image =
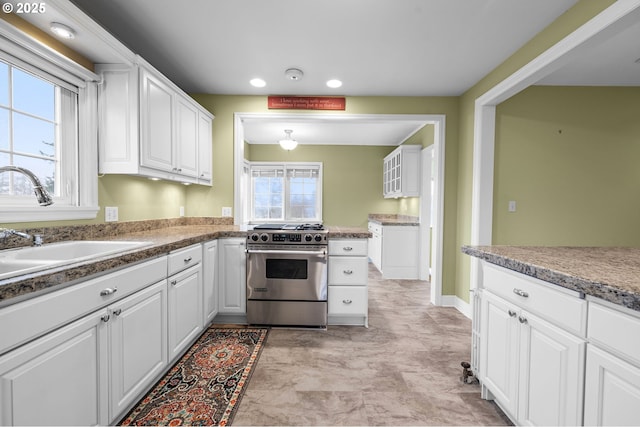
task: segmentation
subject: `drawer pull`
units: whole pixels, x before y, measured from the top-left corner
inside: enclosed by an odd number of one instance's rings
[[[528,322],[529,321],[525,318],[521,316],[519,316],[518,319],[521,324],[527,324]]]
[[[185,264],[186,263],[187,263],[191,262],[193,258],[190,256],[184,259]]]
[[[175,286],[177,284],[177,280],[171,280],[170,283],[171,285]]]
[[[353,250],[353,248],[348,246],[347,247],[343,247],[343,250],[347,252],[349,252]]]
[[[353,271],[351,270],[343,270],[343,272],[344,274],[349,275],[353,274]]]
[[[512,310],[508,310],[508,313],[510,317],[514,317],[516,316],[516,312],[515,312]]]
[[[118,316],[122,313],[122,309],[118,309],[113,311],[114,316]]]
[[[346,299],[342,301],[344,304],[348,305],[352,303],[352,300]]]
[[[101,291],[100,292],[100,296],[106,296],[114,294],[116,291],[117,293],[117,287],[113,287],[115,288],[107,288]]]
[[[101,316],[101,320],[106,323],[107,322],[109,321],[110,317],[110,315],[108,314]]]
[[[525,298],[529,297],[529,294],[526,292],[520,289],[514,288],[513,291],[515,294]]]

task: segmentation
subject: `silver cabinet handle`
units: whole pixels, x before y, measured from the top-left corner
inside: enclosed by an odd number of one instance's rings
[[[346,299],[342,301],[344,304],[348,305],[352,303],[352,300]]]
[[[526,292],[520,289],[514,288],[513,291],[513,293],[520,296],[525,298],[529,297],[529,294]]]
[[[521,324],[527,324],[528,322],[529,321],[525,318],[521,316],[519,316],[518,319]]]
[[[170,283],[171,285],[175,286],[177,284],[177,280],[171,280]]]
[[[353,274],[353,271],[351,270],[343,270],[343,272],[344,274],[349,275]]]
[[[513,310],[508,310],[508,313],[510,317],[514,317],[516,316],[516,312],[512,311]]]
[[[101,316],[101,320],[106,323],[107,322],[109,321],[110,317],[110,315],[108,314]]]
[[[118,310],[114,310],[113,313],[114,316],[119,316],[121,314],[122,310],[123,309],[116,309]]]
[[[190,256],[184,259],[185,264],[186,263],[187,263],[191,262],[193,258]]]
[[[117,287],[113,287],[115,288],[107,288],[100,291],[100,296],[106,296],[114,294],[116,291],[117,293]]]
[[[350,247],[346,246],[348,247],[343,247],[343,250],[347,252],[354,250],[352,249],[354,248]]]

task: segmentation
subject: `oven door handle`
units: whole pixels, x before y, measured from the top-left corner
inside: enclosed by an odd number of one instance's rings
[[[246,254],[281,254],[288,255],[286,254],[299,255],[317,255],[326,256],[327,253],[326,250],[318,251],[291,250],[277,250],[255,249],[246,249]]]

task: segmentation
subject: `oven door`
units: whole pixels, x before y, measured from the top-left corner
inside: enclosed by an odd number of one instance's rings
[[[326,248],[302,249],[291,250],[277,248],[279,249],[247,249],[247,300],[280,300],[303,301],[327,301],[327,259]]]

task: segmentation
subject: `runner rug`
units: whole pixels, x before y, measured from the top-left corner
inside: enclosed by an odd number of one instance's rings
[[[220,329],[211,326],[165,376],[130,412],[119,425],[208,425],[230,425],[266,340],[268,329],[258,328],[238,328]]]

